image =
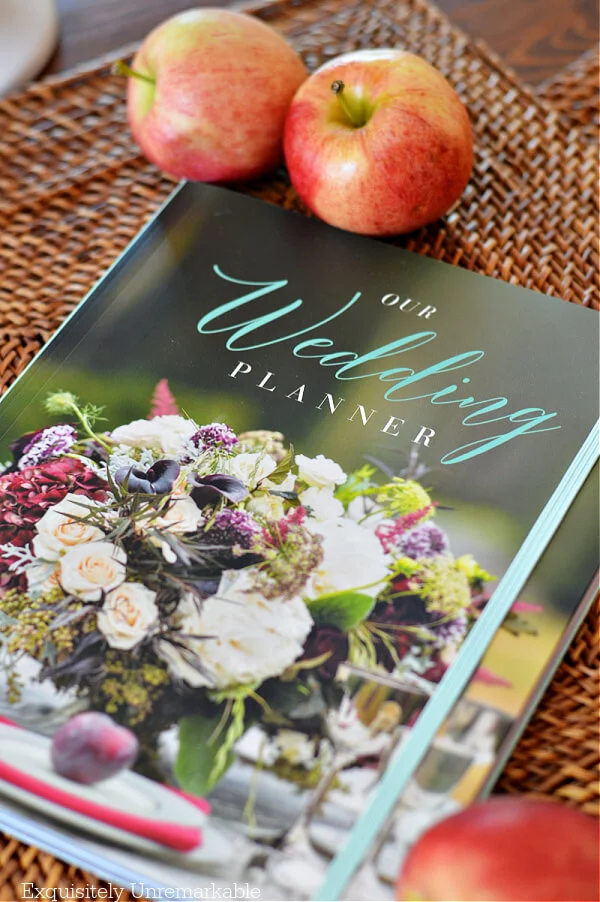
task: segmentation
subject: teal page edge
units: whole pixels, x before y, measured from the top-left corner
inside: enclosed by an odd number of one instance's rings
[[[457,701],[508,612],[582,486],[599,456],[600,424],[599,419],[574,458],[497,587],[490,602],[462,646],[457,658],[440,683],[437,691],[423,711],[404,746],[389,766],[370,805],[359,818],[346,844],[330,866],[324,882],[313,898],[314,902],[331,902],[337,900],[395,806],[399,797],[441,726]]]

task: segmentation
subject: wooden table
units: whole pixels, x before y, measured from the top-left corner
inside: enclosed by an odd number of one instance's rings
[[[555,74],[599,41],[598,0],[437,0],[438,4],[458,26],[475,38],[482,38],[529,84],[538,84]],[[61,25],[60,44],[44,74],[57,73],[141,39],[154,26],[177,11],[194,6],[228,6],[227,0],[58,0]]]

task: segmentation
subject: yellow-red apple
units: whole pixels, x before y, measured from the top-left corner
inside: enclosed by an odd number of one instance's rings
[[[421,900],[459,900],[463,902],[595,902],[599,899],[599,823],[596,819],[561,804],[518,797],[498,797],[471,807],[436,824],[419,839],[406,858],[398,881],[396,899],[414,902]]]
[[[229,10],[205,8],[188,10],[168,19],[149,34],[134,59],[128,86],[128,115],[133,136],[148,159],[172,175],[207,182],[240,180],[256,176],[274,167],[282,157],[282,134],[286,112],[296,89],[308,75],[303,62],[282,36],[256,18]]]
[[[449,209],[465,188],[473,166],[473,137],[468,114],[453,88],[435,68],[414,54],[394,49],[368,49],[342,55],[321,67],[301,85],[290,106],[285,124],[284,152],[292,183],[304,203],[319,217],[338,228],[370,235],[390,235],[408,232],[437,219]]]

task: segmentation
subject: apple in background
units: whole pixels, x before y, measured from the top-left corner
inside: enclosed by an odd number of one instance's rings
[[[138,756],[139,744],[136,736],[130,730],[115,723],[107,714],[90,711],[75,716],[65,723],[54,735],[51,742],[51,760],[54,770],[60,775],[76,782],[88,785],[107,779],[132,765]]]
[[[475,805],[438,823],[424,834],[413,847],[405,860],[397,884],[397,900],[420,900],[453,900],[463,902],[582,902],[597,902],[599,889],[600,828],[597,820],[562,804],[521,797],[498,797]]]
[[[298,89],[287,115],[284,137],[285,158],[294,188],[311,211],[330,224],[346,230],[371,235],[390,235],[408,232],[437,219],[447,211],[463,192],[473,167],[473,138],[467,111],[446,79],[422,58],[398,49],[366,49],[340,56],[321,67]]]
[[[187,10],[169,19],[148,34],[130,69],[121,63],[117,71],[130,76],[128,87],[128,115],[133,136],[147,158],[168,174],[200,181],[221,182],[253,178],[274,167],[282,158],[282,132],[288,106],[297,88],[308,75],[302,60],[278,33],[257,19],[228,10],[207,8]]]

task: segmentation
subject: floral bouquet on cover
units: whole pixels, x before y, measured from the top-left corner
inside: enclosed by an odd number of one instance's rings
[[[320,455],[310,458],[287,446],[281,433],[260,430],[236,434],[224,423],[199,424],[179,414],[164,379],[157,388],[151,416],[105,431],[98,429],[101,411],[64,391],[49,395],[45,410],[62,421],[23,436],[11,444],[14,460],[0,476],[0,628],[11,700],[20,697],[19,662],[24,655],[39,663],[39,679],[75,693],[87,708],[102,711],[137,732],[149,751],[163,730],[179,725],[179,756],[174,770],[183,788],[205,793],[227,770],[234,745],[252,723],[271,734],[292,729],[316,737],[325,729],[327,712],[340,703],[340,690],[334,679],[340,663],[437,682],[485,603],[484,582],[492,578],[468,555],[454,558],[445,532],[435,524],[436,504],[418,481],[400,478],[381,479],[371,464],[347,474],[337,462]]]

